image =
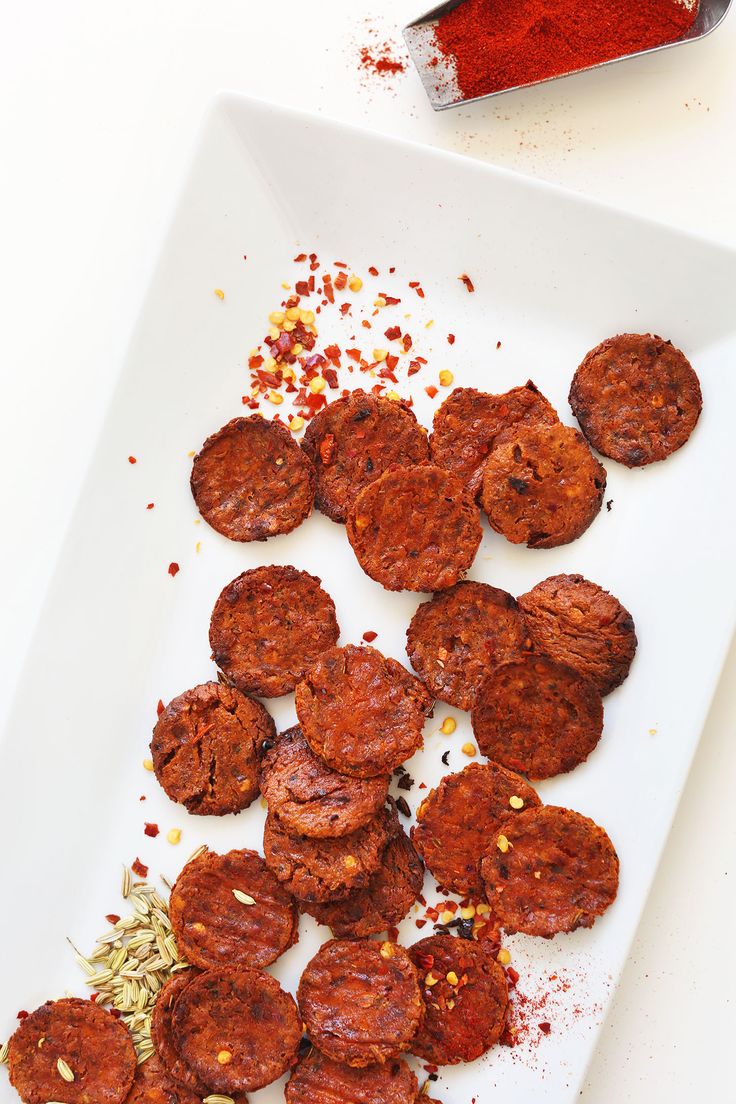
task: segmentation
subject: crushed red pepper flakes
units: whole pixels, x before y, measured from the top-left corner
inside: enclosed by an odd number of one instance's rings
[[[146,822],[144,826],[144,831],[145,835],[155,839],[159,835],[160,831],[159,826],[155,823]]]
[[[497,350],[501,348],[502,347],[502,343],[499,339],[496,344],[496,348]]]
[[[464,284],[466,288],[469,293],[473,293],[475,289],[473,282],[466,272],[457,278]]]
[[[379,273],[379,270],[374,266],[370,266],[368,269],[369,274],[374,277],[378,277]]]
[[[144,878],[148,876],[149,869],[137,856],[131,865],[131,869],[138,877]]]
[[[430,386],[425,387],[425,391],[428,396],[432,399],[434,399],[438,393],[438,388],[433,385],[428,385]]]
[[[456,339],[454,334],[450,333],[447,336],[447,338],[448,344],[453,345],[454,345]]]
[[[157,715],[160,716],[164,711],[165,707],[163,702],[160,698],[157,703]]]
[[[151,502],[147,504],[146,508],[147,510],[151,510],[154,508],[155,504],[156,503]]]
[[[168,572],[170,576],[175,577],[180,570],[179,564],[175,562],[171,562],[168,568]]]
[[[376,631],[368,630],[362,634],[362,639],[367,643],[371,643],[377,638],[378,634]]]
[[[29,1013],[25,1010],[20,1010],[17,1014],[17,1020],[21,1021],[28,1017]]]
[[[128,462],[132,465],[136,464],[138,459],[134,456],[130,455],[128,458]]]
[[[539,1029],[543,1034],[548,1035],[551,1033],[551,1024],[545,1021],[538,1024]]]
[[[107,914],[104,919],[111,925],[118,923],[120,919],[120,916],[116,914]]]

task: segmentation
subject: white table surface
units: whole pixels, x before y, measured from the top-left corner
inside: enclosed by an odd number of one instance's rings
[[[3,459],[2,619],[0,716],[7,708],[104,409],[146,286],[204,106],[217,88],[235,89],[467,154],[560,184],[736,247],[736,16],[705,41],[459,111],[433,115],[413,71],[388,83],[357,75],[358,46],[368,41],[367,19],[398,43],[400,26],[421,12],[421,0],[270,0],[127,0],[123,4],[102,0],[3,0],[0,40],[0,356]],[[582,1096],[588,1104],[645,1101],[686,1104],[716,1088],[728,1100],[736,1022],[734,1006],[736,874],[731,867],[736,843],[732,780],[736,775],[736,743],[729,725],[736,711],[736,647],[732,650],[644,920]]]

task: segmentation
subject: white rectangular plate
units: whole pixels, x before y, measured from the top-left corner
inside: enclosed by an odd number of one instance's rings
[[[705,412],[690,443],[665,463],[635,472],[607,462],[611,504],[577,543],[548,552],[514,548],[487,529],[471,576],[518,593],[554,572],[580,572],[615,592],[635,616],[641,646],[630,679],[606,701],[605,737],[587,765],[539,787],[544,800],[576,808],[608,828],[621,857],[621,891],[615,905],[593,929],[548,941],[510,940],[531,1033],[524,1046],[497,1049],[476,1064],[443,1071],[432,1093],[448,1104],[496,1100],[573,1102],[626,955],[695,749],[734,624],[736,536],[726,462],[733,440],[736,255],[502,170],[225,94],[208,117],[53,580],[2,748],[3,925],[5,950],[0,1038],[13,1030],[15,1011],[84,987],[63,940],[67,933],[86,948],[104,928],[104,913],[122,910],[118,895],[120,863],[139,857],[172,878],[195,845],[260,847],[264,812],[258,803],[237,818],[195,819],[168,802],[143,766],[157,703],[215,675],[207,641],[210,610],[221,588],[240,571],[264,562],[291,563],[319,575],[335,600],[345,643],[378,630],[377,647],[404,660],[404,631],[421,596],[388,594],[361,573],[340,527],[317,515],[290,536],[247,547],[227,542],[197,520],[188,485],[190,450],[242,408],[248,351],[256,344],[302,249],[346,261],[369,281],[363,296],[400,288],[403,304],[377,321],[404,322],[431,366],[413,379],[417,416],[429,427],[434,407],[423,388],[449,367],[457,382],[498,392],[532,377],[568,421],[566,397],[573,370],[589,347],[615,332],[651,330],[673,339],[689,355],[703,382]],[[410,772],[431,787],[441,776],[440,755],[450,747],[450,770],[467,765],[460,746],[471,736],[468,718],[440,705]],[[327,931],[303,919],[301,941],[272,970],[290,990]],[[291,696],[270,705],[282,727],[294,718]],[[439,722],[450,712],[460,721],[453,738],[439,735]],[[397,268],[396,277],[370,282],[368,265]],[[282,1099],[278,1084],[252,1097],[260,1104]],[[172,825],[185,830],[178,849],[164,839]],[[158,840],[143,836],[144,819],[161,824]],[[413,916],[401,927],[404,942],[418,937]],[[478,291],[470,296],[457,276],[470,272]],[[411,279],[422,280],[426,301],[406,289]],[[347,330],[336,326],[333,334],[345,347]],[[166,572],[171,560],[182,566],[175,579]],[[3,1078],[0,1100],[15,1099]],[[386,343],[368,334],[363,348]],[[535,1026],[550,1021],[548,1038]]]

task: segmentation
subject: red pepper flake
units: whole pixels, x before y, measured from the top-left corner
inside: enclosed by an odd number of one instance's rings
[[[325,368],[322,373],[330,389],[338,389],[339,385],[337,373],[334,368]]]
[[[549,1035],[551,1031],[551,1024],[548,1022],[544,1022],[537,1024],[541,1032],[546,1035]]]
[[[496,348],[497,350],[501,348],[502,347],[502,343],[499,339],[496,344]]]
[[[142,863],[140,859],[137,857],[131,865],[132,871],[138,876],[144,878],[148,876],[149,867]]]
[[[294,259],[294,263],[302,263],[307,260],[307,255],[304,253],[299,253]]]
[[[419,789],[426,789],[427,787],[426,783],[422,782],[420,782],[418,786]]]
[[[453,345],[454,345],[456,339],[454,334],[450,333],[447,336],[447,338],[448,344]]]
[[[475,289],[473,282],[469,276],[465,273],[457,278],[464,284],[466,288],[469,293],[473,293]]]
[[[333,434],[326,434],[320,443],[319,448],[320,459],[323,465],[328,466],[333,462],[336,445],[336,441]]]
[[[152,823],[146,822],[144,828],[144,833],[151,838],[155,838],[159,835],[160,831],[159,827],[156,823]]]
[[[100,994],[96,992],[92,992],[94,993],[91,993],[89,999],[94,1003],[96,1002]]]
[[[423,919],[416,919],[415,924],[418,929],[422,929],[426,925],[427,921]]]
[[[348,278],[346,272],[339,272],[335,279],[334,285],[336,289],[342,291],[347,286]]]
[[[343,317],[347,315],[351,309],[351,302],[343,302],[340,307],[340,312]]]
[[[435,398],[438,392],[438,388],[433,385],[428,385],[430,386],[425,387],[425,391],[430,398],[433,399]]]
[[[405,333],[402,342],[403,346],[406,353],[412,348],[413,344],[413,340],[409,333]]]
[[[253,370],[260,368],[264,363],[264,357],[260,355],[255,355],[250,357],[248,363],[250,369]]]
[[[390,341],[397,340],[401,338],[402,332],[400,326],[390,326],[385,332],[385,337]]]
[[[20,1010],[17,1014],[17,1020],[21,1021],[27,1018],[29,1014],[26,1010]]]
[[[120,1010],[116,1008],[109,1008],[108,1010],[112,1016],[116,1019],[120,1019],[122,1014]]]
[[[381,297],[385,300],[385,304],[388,306],[397,305],[401,303],[401,299],[387,294],[388,293],[379,293]]]
[[[295,290],[297,294],[301,297],[308,297],[310,294],[310,285],[308,281],[302,281],[296,281],[295,286]]]
[[[349,267],[345,262],[337,261],[333,261],[333,263],[334,267],[342,269],[346,269]]]
[[[341,356],[341,350],[338,345],[334,344],[325,347],[324,353],[327,358],[334,361],[339,359]]]
[[[412,360],[409,365],[407,372],[407,376],[411,377],[416,374],[421,370],[421,366],[416,360]]]
[[[345,350],[346,355],[351,359],[357,363],[360,363],[361,359],[361,353],[359,349],[355,348],[351,348]]]
[[[507,977],[511,987],[515,987],[518,983],[520,975],[518,973],[513,967],[509,966],[505,969]]]
[[[377,638],[378,634],[377,632],[370,630],[363,633],[362,638],[365,642],[370,644]]]
[[[141,795],[139,799],[140,803],[148,799],[146,797],[145,795]]]
[[[138,459],[134,456],[130,455],[128,458],[128,462],[132,465],[136,464]]]
[[[157,715],[160,716],[164,711],[165,707],[163,701],[159,699],[157,705]]]
[[[173,578],[177,575],[180,569],[179,564],[175,562],[171,562],[168,568],[168,572]]]
[[[378,277],[379,273],[378,269],[374,266],[370,266],[368,270],[369,274],[374,277]]]
[[[118,923],[120,919],[120,916],[116,914],[107,914],[105,917],[106,921],[111,925]]]
[[[399,363],[399,357],[390,353],[386,358],[385,364],[387,369],[380,373],[393,381],[392,382],[398,382],[396,378],[393,374]]]
[[[334,304],[334,291],[331,278],[328,274],[325,274],[323,283],[324,285],[324,293],[325,297],[330,304]]]

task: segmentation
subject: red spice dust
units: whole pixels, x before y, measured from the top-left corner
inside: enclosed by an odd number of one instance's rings
[[[152,838],[156,838],[159,834],[160,830],[157,824],[153,823],[146,822],[144,827],[144,831],[146,835]]]
[[[131,865],[131,870],[138,876],[144,878],[148,876],[149,867],[142,863],[140,859],[137,857]]]
[[[179,565],[175,562],[171,562],[168,568],[168,573],[173,577],[177,575],[180,569]]]
[[[392,48],[390,42],[385,42],[382,46],[373,48],[364,45],[360,51],[360,64],[363,69],[381,75],[394,75],[404,72],[406,68],[404,61],[393,56],[391,52]]]
[[[691,8],[676,0],[588,0],[467,0],[441,18],[435,28],[435,39],[440,52],[454,67],[457,83],[463,95],[468,98],[546,79],[677,40],[692,26],[699,5],[695,1]]]

